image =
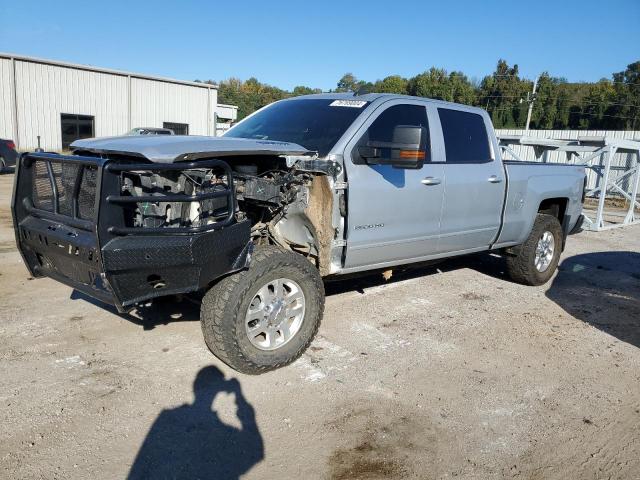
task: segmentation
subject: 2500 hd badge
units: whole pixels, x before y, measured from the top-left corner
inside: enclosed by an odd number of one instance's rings
[[[384,223],[375,223],[377,224],[372,224],[358,225],[354,227],[354,230],[363,230],[375,228],[380,228],[384,227]]]

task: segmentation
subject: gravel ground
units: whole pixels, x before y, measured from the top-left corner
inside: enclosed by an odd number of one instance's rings
[[[12,175],[0,175],[0,476],[4,478],[146,478],[149,460],[165,468],[156,478],[339,479],[410,478],[640,479],[640,226],[602,233],[584,232],[570,238],[558,274],[550,284],[537,288],[515,285],[504,278],[502,259],[489,255],[459,258],[435,267],[396,274],[390,282],[374,277],[329,284],[325,317],[318,337],[304,357],[287,368],[254,378],[230,370],[208,353],[201,336],[197,307],[189,302],[164,302],[136,315],[121,315],[49,279],[30,279],[15,248],[9,206]]]

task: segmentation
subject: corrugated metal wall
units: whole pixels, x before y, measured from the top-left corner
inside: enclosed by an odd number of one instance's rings
[[[95,117],[94,126],[96,136],[106,136],[126,133],[128,125],[127,77],[21,61],[16,60],[16,89],[18,120],[18,144],[20,149],[31,149],[37,147],[37,136],[41,136],[41,146],[46,150],[61,150],[61,113],[71,114],[90,115]]]
[[[13,84],[12,61],[11,59],[0,58],[0,138],[9,139],[13,139],[15,126],[13,119]]]
[[[593,136],[608,136],[612,138],[632,140],[640,141],[640,131],[615,131],[593,130],[529,130],[526,134],[531,137],[540,138],[567,139],[577,139],[578,137]],[[614,179],[636,164],[635,154],[625,153],[621,153],[614,156],[612,163],[611,175]],[[533,147],[518,145],[514,145],[510,147],[522,160],[533,161],[538,160],[535,155]],[[549,152],[546,161],[557,163],[567,163],[567,156],[565,152]],[[504,135],[524,135],[526,131],[518,129],[496,129],[497,136]],[[595,172],[587,169],[588,188],[594,188],[599,185],[598,181],[598,177]],[[601,158],[591,163],[596,165],[604,160]],[[623,182],[623,188],[629,187]]]
[[[217,90],[167,81],[139,78],[127,74],[109,73],[21,59],[0,58],[0,137],[13,139],[21,150],[31,150],[37,147],[37,138],[39,134],[42,148],[52,151],[60,151],[62,147],[61,113],[94,116],[94,133],[96,137],[121,135],[134,127],[162,127],[164,122],[184,123],[189,125],[189,133],[195,135],[214,135],[213,117],[217,100]],[[14,111],[13,103],[14,93],[12,61],[15,61],[15,95],[17,107],[17,137],[13,121]]]
[[[166,83],[143,79],[133,78],[131,85],[132,117],[132,126],[149,127],[162,127],[163,122],[183,123],[189,125],[189,135],[203,135],[212,134],[207,129],[207,123],[212,120],[207,111],[209,106],[208,89],[176,84]],[[217,99],[216,93],[213,89],[211,103],[215,107]]]

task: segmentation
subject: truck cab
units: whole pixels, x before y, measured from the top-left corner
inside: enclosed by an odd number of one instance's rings
[[[349,223],[345,269],[352,271],[373,263],[380,267],[410,261],[420,261],[446,254],[462,254],[489,248],[500,229],[505,177],[491,123],[485,111],[469,107],[401,98],[391,98],[379,103],[361,124],[359,129],[344,145],[345,169],[349,184]],[[426,138],[424,142],[424,159],[411,168],[400,168],[396,165],[376,164],[376,159],[363,158],[360,149],[362,144],[368,142],[392,142],[395,130],[404,125],[418,125],[424,128]]]

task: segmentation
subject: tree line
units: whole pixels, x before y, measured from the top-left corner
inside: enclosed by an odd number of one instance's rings
[[[532,96],[533,80],[520,77],[518,65],[511,66],[504,60],[499,60],[494,72],[479,80],[470,78],[461,71],[448,72],[444,69],[433,67],[411,78],[393,75],[372,82],[358,79],[350,72],[342,76],[333,91],[344,92],[371,92],[405,94],[449,101],[482,107],[489,112],[496,128],[524,128],[530,99],[534,99],[530,129],[577,129],[640,130],[640,61],[628,65],[625,70],[612,74],[611,79],[602,79],[596,82],[573,83],[545,72],[539,76],[536,94]],[[244,81],[234,78],[218,82],[206,81],[218,84],[218,102],[238,105],[239,119],[272,102],[289,97],[313,93],[320,93],[322,89],[299,86],[290,91],[259,82],[255,77]]]

